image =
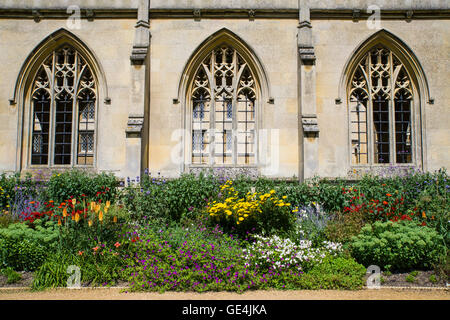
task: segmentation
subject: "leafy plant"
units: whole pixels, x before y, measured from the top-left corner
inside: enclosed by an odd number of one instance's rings
[[[118,182],[114,174],[108,174],[103,172],[99,174],[90,173],[86,171],[78,170],[70,170],[60,173],[54,173],[47,183],[46,194],[47,192],[47,198],[53,200],[57,203],[63,202],[71,197],[81,199],[83,196],[91,201],[99,201],[104,202],[109,200],[113,203],[117,194]]]
[[[430,269],[445,253],[445,246],[443,245],[442,238],[435,230],[427,227],[419,226],[415,223],[410,221],[403,221],[398,223],[377,221],[372,225],[368,224],[362,228],[359,235],[352,238],[351,247],[352,256],[359,262],[367,266],[372,265],[377,265],[382,268],[387,265],[392,265],[392,268],[398,270],[423,269]]]
[[[366,273],[366,268],[352,259],[340,257],[329,257],[317,265],[316,265],[308,272],[304,274],[300,281],[299,286],[303,289],[346,289],[350,290],[361,289],[364,284],[364,277]]]
[[[46,248],[36,242],[25,239],[19,241],[15,241],[11,239],[0,239],[0,263],[2,268],[6,268],[10,267],[18,271],[32,271],[38,268],[45,260],[47,253]]]
[[[1,273],[3,275],[7,277],[7,284],[13,284],[19,282],[22,278],[22,276],[18,273],[14,271],[11,267],[9,267],[7,268],[2,270]]]
[[[211,218],[212,223],[217,223],[228,232],[235,232],[244,236],[249,232],[258,234],[263,233],[268,235],[277,234],[284,235],[289,233],[294,229],[295,217],[290,208],[291,204],[285,201],[286,196],[279,197],[273,189],[266,194],[248,192],[244,198],[240,198],[232,185],[232,181],[229,180],[220,187],[219,200],[208,203],[206,212]]]

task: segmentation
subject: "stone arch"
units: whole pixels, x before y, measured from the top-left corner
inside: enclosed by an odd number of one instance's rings
[[[361,58],[372,48],[378,45],[382,45],[390,50],[404,63],[418,93],[422,101],[432,104],[433,100],[430,91],[427,78],[420,62],[417,57],[409,46],[399,38],[392,33],[384,29],[383,29],[375,33],[358,45],[358,46],[351,54],[347,60],[340,78],[338,93],[338,97],[342,100],[346,97],[346,93],[354,71]]]
[[[39,43],[31,52],[23,63],[14,86],[10,104],[18,106],[17,110],[18,120],[17,126],[16,155],[15,171],[19,171],[28,168],[29,152],[27,152],[29,143],[29,135],[25,130],[27,121],[28,113],[25,109],[30,98],[28,94],[32,86],[34,80],[42,64],[52,52],[66,45],[67,45],[79,52],[90,68],[94,79],[97,85],[97,101],[103,101],[107,104],[109,104],[108,88],[105,74],[100,64],[98,59],[90,48],[79,38],[71,32],[63,28],[61,28],[48,36]]]
[[[44,39],[33,49],[24,62],[18,74],[9,103],[12,105],[20,103],[23,98],[21,95],[23,95],[30,84],[34,75],[42,62],[52,51],[66,43],[70,45],[83,54],[88,63],[92,68],[101,91],[101,94],[105,102],[109,102],[108,88],[105,73],[98,59],[94,53],[81,39],[71,32],[63,28],[61,28],[48,36]]]
[[[182,172],[186,171],[188,165],[189,167],[191,150],[189,143],[192,138],[190,125],[188,119],[189,118],[190,94],[197,72],[202,63],[213,51],[222,46],[233,48],[246,63],[251,73],[255,83],[256,102],[254,107],[256,112],[255,133],[258,142],[258,130],[263,127],[262,115],[263,106],[267,103],[272,103],[270,92],[270,86],[267,74],[261,62],[252,49],[238,36],[226,28],[223,28],[210,36],[199,45],[190,56],[184,68],[178,85],[177,98],[174,102],[181,104],[183,110],[181,113],[182,118],[181,121],[182,128],[185,129],[183,155],[184,161],[180,168]],[[261,161],[259,152],[258,143],[254,145],[256,149],[254,156],[255,158],[255,163],[247,168],[250,170],[257,170],[258,165]]]
[[[395,35],[384,29],[374,33],[374,34],[364,41],[352,52],[345,65],[340,79],[339,88],[339,98],[348,109],[349,151],[352,145],[350,135],[350,104],[349,93],[352,87],[352,79],[359,68],[358,66],[362,59],[368,55],[375,47],[384,48],[392,53],[402,64],[410,81],[411,91],[413,97],[411,106],[414,117],[411,119],[414,132],[413,136],[414,142],[413,160],[410,164],[426,170],[426,152],[425,109],[425,105],[434,103],[433,99],[430,95],[430,90],[426,76],[421,64],[411,48]],[[390,137],[390,144],[394,145],[392,137]],[[394,122],[392,117],[389,122]],[[396,156],[392,152],[391,157]],[[374,147],[371,144],[370,148]]]
[[[261,94],[260,101],[268,101],[271,99],[270,84],[264,67],[252,48],[238,36],[227,28],[222,28],[203,41],[194,51],[188,59],[182,72],[178,86],[177,95],[178,102],[183,102],[185,96],[189,86],[192,82],[196,70],[203,59],[216,47],[225,44],[232,46],[237,50],[248,63],[252,72],[256,78],[259,85],[259,90]]]

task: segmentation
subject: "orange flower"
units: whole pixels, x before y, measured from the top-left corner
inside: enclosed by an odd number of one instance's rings
[[[71,215],[71,220],[74,221],[75,221],[75,216],[73,215]]]
[[[92,220],[89,220],[88,222],[88,226],[91,227],[93,223]]]
[[[387,192],[386,196],[391,197],[392,195],[388,193]]]
[[[67,215],[67,210],[65,207],[63,210],[63,217],[66,217]]]
[[[119,242],[117,242],[113,245],[117,248],[121,245]]]
[[[83,255],[84,251],[80,251],[79,250],[78,255],[82,256],[80,255]]]
[[[422,213],[422,218],[426,218],[426,214],[424,210]]]
[[[110,201],[108,201],[110,200],[106,201],[106,208],[109,208],[110,206]]]
[[[75,205],[76,204],[76,200],[74,197],[72,200],[72,205]]]
[[[387,201],[383,201],[383,204],[386,205],[389,203]]]
[[[93,201],[90,203],[90,207],[91,211],[94,211],[96,203]]]
[[[103,213],[101,210],[99,213],[99,217],[98,218],[101,223],[103,220]]]
[[[117,223],[117,216],[114,216],[113,218],[113,222],[116,223]]]
[[[78,223],[80,219],[80,216],[78,212],[75,214],[75,221]]]

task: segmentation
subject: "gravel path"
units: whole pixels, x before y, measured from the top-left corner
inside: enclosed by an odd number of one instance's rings
[[[259,291],[247,292],[240,294],[224,292],[192,293],[181,293],[173,292],[161,294],[157,293],[140,293],[120,292],[124,289],[114,288],[94,288],[75,290],[77,289],[55,289],[38,292],[33,292],[28,289],[5,289],[0,289],[0,300],[450,300],[450,289],[365,289],[356,291],[322,290],[271,291]]]

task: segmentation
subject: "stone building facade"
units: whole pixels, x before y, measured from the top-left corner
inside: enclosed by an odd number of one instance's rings
[[[407,1],[365,0],[341,1],[319,0],[237,0],[229,1],[207,0],[1,0],[0,8],[0,172],[68,169],[73,167],[116,173],[119,177],[136,176],[146,170],[169,177],[211,168],[231,174],[239,172],[276,178],[347,177],[359,172],[405,168],[435,170],[450,165],[450,112],[446,109],[450,103],[449,71],[450,35],[450,6],[447,0],[411,0]]]

